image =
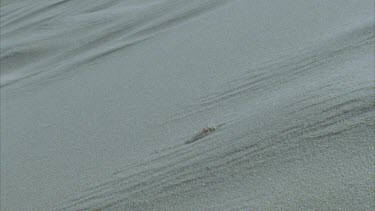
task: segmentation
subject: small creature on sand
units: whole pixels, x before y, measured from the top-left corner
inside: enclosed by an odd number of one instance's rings
[[[210,127],[206,127],[201,130],[202,135],[203,134],[214,131],[215,129],[216,131],[216,127],[214,126]]]
[[[188,144],[196,141],[206,136],[216,130],[216,127],[215,126],[211,126],[209,127],[204,127],[200,132],[195,135],[189,140],[184,143],[187,144]]]

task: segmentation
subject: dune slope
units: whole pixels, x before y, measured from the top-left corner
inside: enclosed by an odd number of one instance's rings
[[[276,1],[172,0],[149,1],[47,0],[20,0],[1,2],[1,128],[1,210],[310,210],[318,209],[349,210],[374,210],[374,145],[375,135],[374,6],[372,1],[349,2],[342,0],[305,2],[293,0]],[[203,136],[196,137],[203,127],[217,127]]]

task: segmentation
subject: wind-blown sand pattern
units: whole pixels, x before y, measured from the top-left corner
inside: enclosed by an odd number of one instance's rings
[[[143,0],[80,0],[9,0],[1,2],[1,128],[1,210],[374,210],[375,134],[374,8],[373,1],[308,1],[286,0],[282,1],[166,0],[155,1]]]

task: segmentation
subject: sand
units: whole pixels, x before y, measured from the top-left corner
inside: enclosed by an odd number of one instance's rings
[[[110,0],[106,1],[92,0],[71,1],[67,0],[1,0],[1,102],[0,106],[1,170],[1,210],[371,210],[375,209],[375,163],[375,134],[374,1],[309,1],[285,0],[281,1],[167,0],[160,1]],[[217,126],[215,130],[197,140],[189,141],[205,127]]]

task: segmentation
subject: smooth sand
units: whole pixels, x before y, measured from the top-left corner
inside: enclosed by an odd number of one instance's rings
[[[77,210],[82,209],[137,210],[374,210],[374,115],[374,1],[306,1],[288,0],[278,1],[168,0],[162,1],[36,0],[1,1],[1,210]],[[204,127],[219,126],[214,132],[192,143],[184,144]]]

